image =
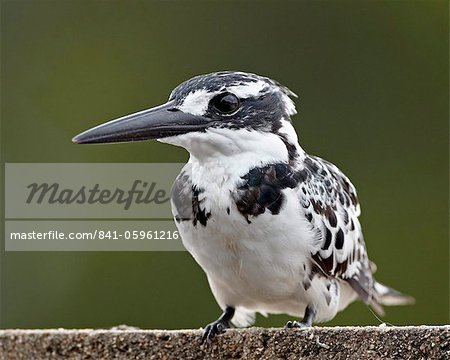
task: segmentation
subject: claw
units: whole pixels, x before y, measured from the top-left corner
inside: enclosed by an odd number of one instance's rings
[[[206,339],[207,344],[210,344],[212,340],[216,335],[223,334],[228,326],[221,321],[219,320],[218,320],[206,326],[203,333],[202,340],[202,344]]]
[[[311,305],[308,305],[305,310],[305,314],[302,322],[294,321],[289,321],[285,324],[285,328],[287,329],[292,328],[298,328],[311,327],[312,325],[317,312],[315,308]]]
[[[287,329],[294,328],[300,328],[309,327],[310,325],[305,322],[292,321],[288,321],[285,325],[286,330]]]
[[[212,340],[216,335],[223,334],[226,330],[226,329],[230,327],[230,322],[234,314],[235,310],[233,307],[227,306],[224,312],[221,317],[217,320],[207,325],[204,330],[202,337],[202,343],[206,341],[209,346]]]

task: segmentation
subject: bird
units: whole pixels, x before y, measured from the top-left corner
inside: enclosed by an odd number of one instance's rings
[[[99,125],[74,137],[73,142],[80,144],[94,144],[153,140],[185,148],[190,154],[190,158],[174,182],[171,193],[172,212],[184,246],[204,271],[215,299],[223,312],[218,319],[205,326],[201,340],[209,342],[232,326],[245,327],[254,323],[256,314],[287,314],[295,318],[285,324],[286,328],[309,327],[316,323],[328,321],[354,301],[360,299],[380,315],[384,314],[383,305],[404,305],[413,303],[414,299],[375,280],[376,265],[369,260],[360,222],[360,206],[355,187],[344,173],[333,164],[319,157],[307,154],[300,144],[291,119],[297,112],[294,100],[296,94],[275,80],[251,73],[235,71],[221,71],[191,78],[176,87],[165,104],[142,111]]]

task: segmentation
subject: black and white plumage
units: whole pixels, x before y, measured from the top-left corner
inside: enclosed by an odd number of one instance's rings
[[[303,318],[303,322],[288,322],[287,327],[301,326],[331,319],[358,297],[382,314],[382,305],[398,305],[410,303],[414,300],[377,282],[373,278],[374,266],[368,258],[359,220],[360,208],[355,188],[347,177],[334,165],[320,158],[309,155],[299,145],[290,117],[296,113],[291,91],[271,79],[243,72],[219,72],[193,78],[178,86],[171,94],[168,102],[162,106],[130,115],[94,128],[77,136],[74,141],[78,143],[96,143],[134,141],[152,139],[186,148],[190,153],[190,160],[176,180],[172,192],[173,213],[185,247],[205,271],[214,296],[224,313],[220,319],[206,327],[205,336],[208,340],[229,326],[230,321],[239,327],[253,323],[255,313],[285,313]]]

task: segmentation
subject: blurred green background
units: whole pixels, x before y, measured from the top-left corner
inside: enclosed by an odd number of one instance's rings
[[[416,297],[417,305],[408,307],[388,308],[383,320],[395,324],[436,324],[449,322],[448,161],[448,1],[298,1],[294,2],[142,1],[1,1],[2,162],[185,162],[189,156],[185,150],[154,142],[107,146],[78,146],[71,143],[72,136],[98,123],[164,102],[176,84],[195,75],[225,69],[255,72],[278,80],[300,95],[296,102],[300,113],[293,119],[302,145],[307,151],[332,161],[347,173],[358,189],[363,211],[362,222],[370,257],[378,264],[378,280]],[[21,253],[3,252],[1,256],[1,327],[106,327],[124,323],[145,328],[197,328],[215,319],[220,311],[210,291],[204,274],[188,253]],[[329,324],[379,324],[362,303],[354,303]],[[281,326],[289,318],[283,315],[257,319],[259,326]]]

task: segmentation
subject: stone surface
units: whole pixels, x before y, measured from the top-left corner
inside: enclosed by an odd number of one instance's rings
[[[178,330],[178,331],[122,329],[102,330],[67,330],[63,329],[47,330],[0,330],[0,359],[7,359],[302,359],[375,359],[379,358],[402,359],[450,359],[450,326],[430,326],[396,327],[378,326],[380,327],[316,327],[304,329],[269,329],[257,328],[228,330],[225,334],[216,337],[210,346],[200,343],[201,330]]]

